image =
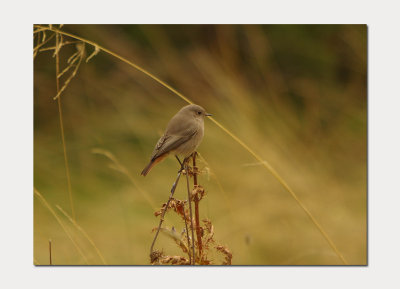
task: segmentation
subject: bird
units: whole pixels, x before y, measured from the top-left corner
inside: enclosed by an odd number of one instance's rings
[[[204,108],[196,104],[191,104],[181,108],[170,120],[163,135],[161,136],[156,145],[151,156],[150,161],[146,166],[141,173],[145,177],[154,166],[166,158],[172,151],[177,157],[180,156],[186,159],[195,151],[203,139],[204,133],[204,121],[205,117],[211,116]]]

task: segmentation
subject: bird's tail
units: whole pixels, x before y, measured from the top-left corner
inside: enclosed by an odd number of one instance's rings
[[[146,167],[142,170],[141,175],[146,176],[151,169],[158,163],[162,161],[167,155],[168,154],[163,154],[165,155],[162,155],[155,159],[152,159]]]
[[[150,161],[150,163],[142,170],[141,175],[146,176],[147,174],[155,164],[155,162],[154,161]]]

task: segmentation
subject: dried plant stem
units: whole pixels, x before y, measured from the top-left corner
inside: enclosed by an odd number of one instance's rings
[[[195,211],[195,216],[196,228],[197,242],[198,246],[199,256],[202,256],[202,246],[201,233],[199,215],[199,202],[196,197],[195,199],[194,197]]]
[[[189,231],[187,221],[185,210],[184,211],[184,216],[183,220],[184,219],[186,234],[186,236],[188,244],[188,250],[189,260],[189,264],[191,264],[191,259],[190,248],[190,244]],[[192,257],[195,258],[195,256]]]
[[[188,194],[188,198],[190,217],[191,228],[192,238],[192,244],[193,260],[193,264],[194,266],[196,261],[195,248],[195,244],[194,246],[195,240],[194,235],[193,218],[191,202],[191,194],[189,182],[189,175],[188,164],[186,163],[185,169],[186,173],[187,187]]]
[[[73,204],[72,194],[71,181],[67,155],[64,131],[63,119],[62,112],[61,99],[59,96],[57,99],[59,115],[60,125],[61,135],[63,148],[64,158],[65,167],[66,171],[67,183],[69,199],[72,214],[72,218],[76,221],[75,212]],[[56,55],[55,53],[56,61],[56,83],[57,95],[58,95],[60,90],[59,79],[58,74],[59,76],[59,55],[58,51],[59,41],[59,35],[60,34],[56,33]]]
[[[195,215],[196,231],[198,248],[200,258],[202,255],[202,248],[201,231],[200,227],[199,210],[199,201],[198,197],[196,197],[194,198],[195,208]],[[197,183],[197,173],[196,160],[197,152],[194,152],[192,156],[193,160],[193,170],[194,188],[196,189],[198,184]]]
[[[34,56],[36,56],[38,52],[39,52],[41,47],[47,43],[53,38],[55,34],[52,34],[49,38],[42,42],[38,44],[34,47]]]
[[[49,264],[52,265],[52,242],[50,238],[49,241]]]
[[[189,231],[187,221],[185,210],[184,208],[183,212],[184,216],[183,220],[184,219],[186,234],[186,236],[188,244],[188,250],[189,260],[189,264],[191,264],[190,244]],[[175,155],[176,158],[181,166],[181,170],[183,169],[184,165],[184,164],[187,159],[184,160],[184,163],[182,163],[177,155]],[[192,257],[195,259],[195,256]],[[194,240],[193,241],[194,243]]]

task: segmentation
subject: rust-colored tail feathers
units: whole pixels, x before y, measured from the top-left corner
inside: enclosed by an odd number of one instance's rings
[[[156,158],[151,160],[147,166],[145,167],[141,173],[141,175],[146,176],[151,169],[157,164],[162,161],[166,156],[167,158],[167,153]]]

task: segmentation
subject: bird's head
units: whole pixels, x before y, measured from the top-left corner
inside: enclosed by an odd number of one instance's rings
[[[204,117],[209,116],[211,116],[211,114],[207,113],[204,108],[198,105],[194,104],[190,104],[182,108],[180,112],[184,114],[189,115],[197,119],[205,120],[204,119]]]

